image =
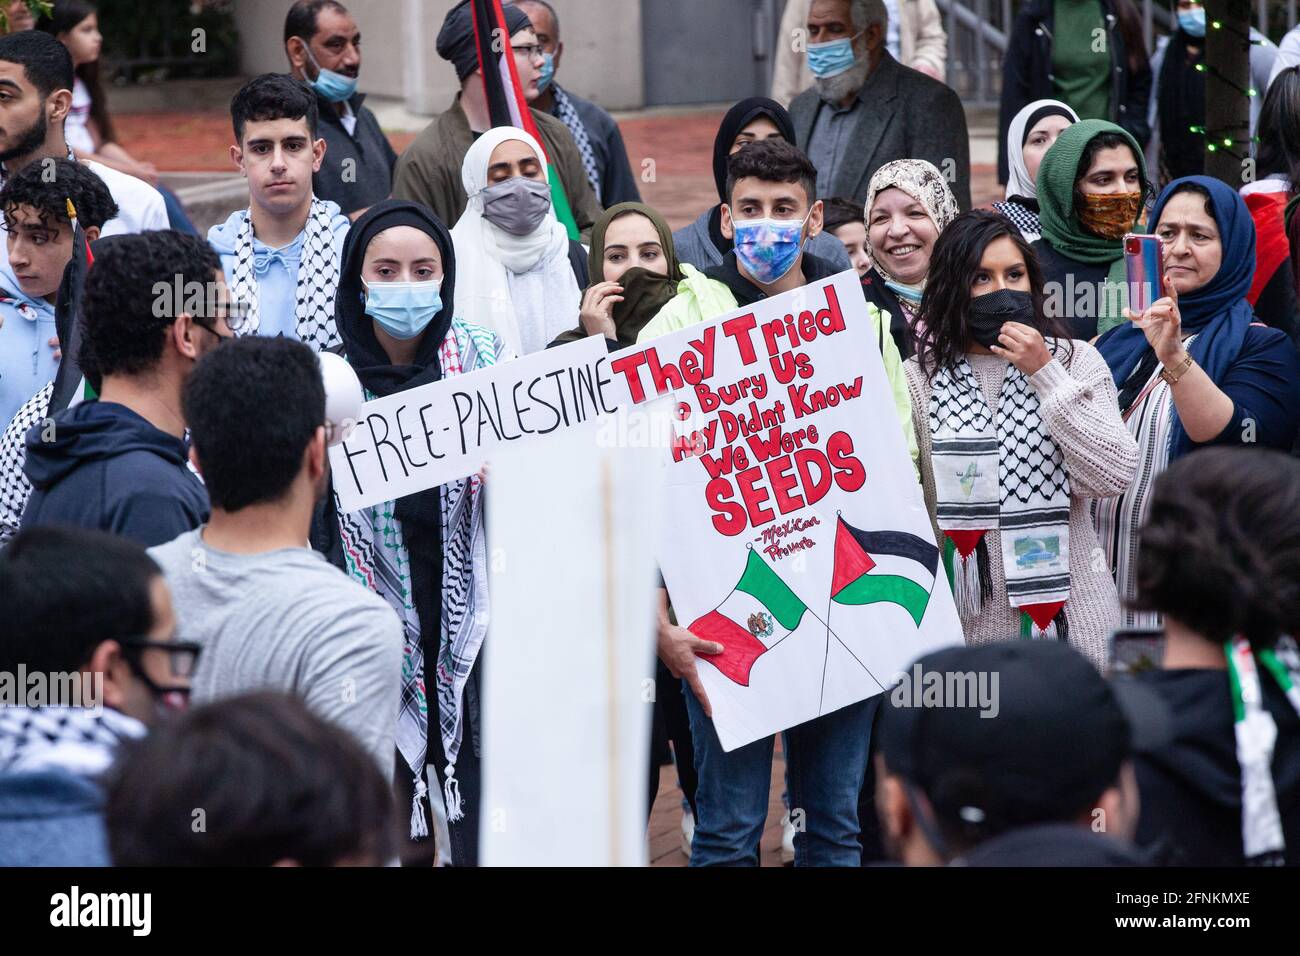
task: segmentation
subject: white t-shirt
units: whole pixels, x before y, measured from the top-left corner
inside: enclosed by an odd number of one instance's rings
[[[85,165],[89,168],[105,183],[118,207],[118,215],[106,223],[101,231],[102,236],[139,233],[148,230],[169,229],[169,223],[165,206],[161,193],[143,180],[93,161],[86,161]]]
[[[75,79],[71,108],[65,122],[64,130],[66,143],[72,149],[83,154],[93,154],[95,150],[94,139],[88,127],[92,102],[89,91],[82,79],[79,77]]]

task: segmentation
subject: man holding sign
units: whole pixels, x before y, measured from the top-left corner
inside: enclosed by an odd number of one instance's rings
[[[846,689],[833,705],[837,673],[853,668],[854,651],[837,636],[833,665],[828,600],[819,600],[816,612],[796,591],[793,576],[814,576],[808,549],[834,559],[834,581],[825,581],[830,596],[869,590],[869,572],[876,566],[861,543],[921,554],[918,576],[929,580],[912,588],[928,600],[907,610],[918,629],[934,584],[933,543],[908,533],[868,536],[811,504],[834,481],[840,493],[863,487],[847,432],[834,432],[825,441],[826,455],[801,447],[790,456],[801,476],[821,472],[803,485],[801,498],[786,481],[790,466],[770,467],[772,498],[783,521],[768,506],[746,470],[735,476],[745,507],[727,500],[724,480],[706,463],[713,527],[725,537],[748,532],[747,558],[732,580],[735,587],[707,613],[683,615],[691,629],[675,625],[669,616],[667,589],[660,590],[658,654],[674,675],[685,680],[700,779],[692,865],[754,864],[766,812],[774,730],[788,728],[791,810],[797,828],[804,831],[796,861],[812,865],[858,865],[857,801],[865,770],[875,701],[872,695],[885,688],[873,675],[866,691]],[[889,320],[861,299],[860,286],[825,287],[832,268],[802,250],[805,239],[820,232],[821,203],[815,200],[815,168],[795,146],[779,140],[752,143],[729,160],[728,202],[721,211],[723,235],[735,239],[735,249],[701,281],[713,283],[711,302],[734,302],[755,311],[701,332],[696,344],[706,365],[727,347],[720,340],[735,345],[744,367],[765,349],[772,372],[744,375],[736,385],[712,390],[706,382],[695,384],[695,405],[681,404],[705,419],[718,415],[685,440],[698,442],[685,457],[733,462],[748,449],[776,464],[786,444],[818,443],[817,428],[771,427],[787,412],[793,418],[826,410],[805,386],[792,383],[813,376],[815,349],[834,348],[832,335],[858,342],[860,353],[875,348],[883,361],[882,391],[886,382],[903,442],[892,442],[916,456],[909,401],[897,348],[886,330]],[[696,655],[708,662],[710,684],[723,677],[732,712],[732,687],[745,689],[761,701],[765,684],[783,683],[776,695],[800,697],[798,676],[772,681],[777,648],[815,640],[820,626],[827,651],[811,666],[820,668],[820,686],[805,695],[813,702],[812,720],[774,718],[778,726],[740,741],[718,729]],[[640,343],[718,316],[702,314],[701,301],[692,290],[682,292],[641,332]],[[780,369],[803,363],[790,379],[788,406],[769,401],[769,379],[784,380]],[[636,401],[641,369],[635,357],[612,365],[625,373]],[[677,354],[670,335],[646,362],[654,388],[661,355]],[[825,401],[847,401],[852,389],[824,392]],[[747,440],[710,458],[710,450],[744,436]],[[786,316],[756,327],[753,315]],[[778,344],[783,333],[791,348],[782,356]],[[740,416],[722,406],[749,406]],[[720,383],[737,379],[714,370]],[[771,383],[771,398],[786,392]]]

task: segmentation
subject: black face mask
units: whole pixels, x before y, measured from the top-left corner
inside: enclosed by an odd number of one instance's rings
[[[972,298],[968,311],[968,328],[971,338],[980,345],[986,348],[999,344],[998,337],[1003,324],[1007,322],[1017,322],[1032,327],[1037,325],[1032,294],[1025,291],[1003,289]]]

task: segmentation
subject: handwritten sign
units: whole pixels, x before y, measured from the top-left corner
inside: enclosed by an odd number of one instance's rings
[[[962,632],[906,445],[904,432],[880,356],[879,335],[854,273],[846,272],[611,356],[610,368],[633,404],[667,391],[674,395],[678,428],[665,473],[665,520],[657,555],[679,622],[699,636],[723,645],[724,653],[697,659],[722,746],[730,750],[882,692],[919,654],[962,641]]]
[[[497,446],[521,446],[593,420],[615,410],[620,402],[626,402],[626,390],[614,384],[604,338],[590,337],[574,343],[367,402],[348,441],[330,449],[334,486],[342,511],[349,512],[408,495],[477,472]]]

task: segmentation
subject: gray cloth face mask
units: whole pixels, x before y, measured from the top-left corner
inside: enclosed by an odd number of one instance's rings
[[[484,217],[507,233],[518,236],[531,234],[544,219],[551,206],[551,191],[549,183],[520,177],[514,177],[484,188],[481,192]]]

